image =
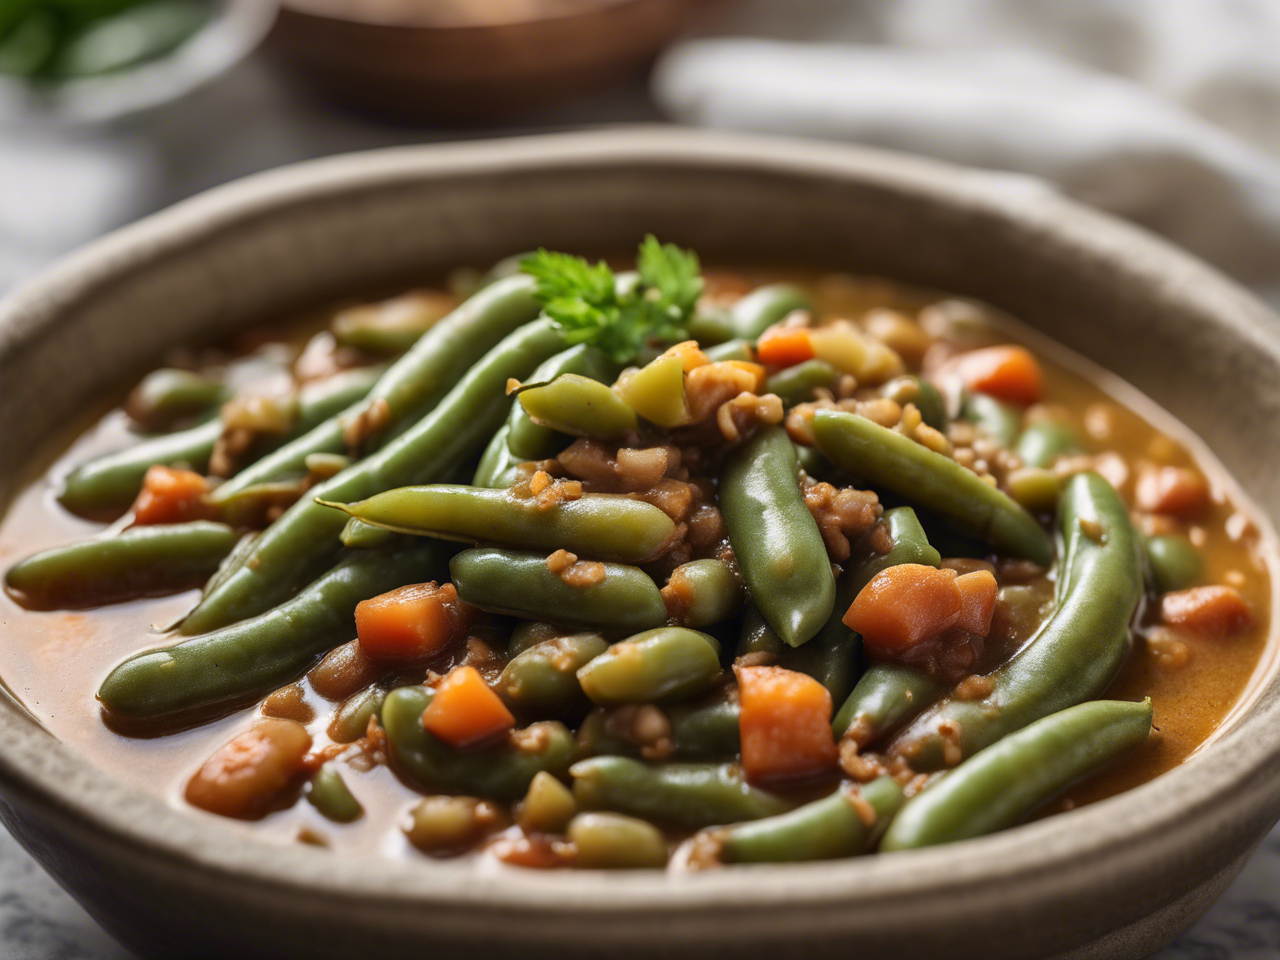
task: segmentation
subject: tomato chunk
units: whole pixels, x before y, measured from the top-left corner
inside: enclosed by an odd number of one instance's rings
[[[423,660],[437,655],[463,638],[468,625],[468,608],[458,599],[455,587],[450,582],[440,585],[431,582],[404,586],[359,603],[354,613],[360,648],[373,661],[404,663]]]
[[[957,623],[961,615],[962,595],[954,572],[919,564],[900,564],[888,568],[874,577],[857,596],[842,619],[845,625],[860,634],[867,648],[889,656],[904,652],[940,634]]]
[[[510,731],[514,726],[514,717],[498,695],[488,685],[477,670],[470,666],[459,666],[450,672],[439,685],[431,702],[423,713],[423,725],[429,732],[453,746],[462,747],[477,743]]]
[[[836,764],[837,750],[831,727],[832,703],[830,692],[816,680],[804,674],[772,666],[749,666],[736,669],[739,688],[739,724],[742,764],[746,778],[755,781],[780,780],[811,776],[829,769]]]
[[[133,506],[135,525],[177,523],[212,517],[215,513],[202,498],[210,489],[207,479],[195,471],[152,465],[146,472],[141,490]]]
[[[961,594],[961,609],[956,624],[969,633],[985,637],[990,631],[998,594],[998,585],[993,574],[986,570],[978,570],[956,577],[955,584]]]
[[[955,357],[954,368],[962,382],[971,390],[989,395],[1006,402],[1026,406],[1036,403],[1040,399],[1043,389],[1043,374],[1039,363],[1031,352],[1020,346],[1006,345],[977,349]]]
[[[1252,613],[1246,600],[1235,588],[1212,584],[1164,594],[1161,601],[1161,616],[1165,623],[1206,637],[1223,638],[1246,628],[1252,623]]]

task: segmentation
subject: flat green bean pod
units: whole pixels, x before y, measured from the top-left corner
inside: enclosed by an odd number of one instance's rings
[[[994,691],[983,701],[965,701],[949,695],[919,717],[890,744],[890,750],[904,757],[919,771],[950,766],[1040,718],[1102,694],[1124,662],[1130,648],[1130,623],[1144,590],[1138,540],[1130,524],[1127,507],[1109,483],[1096,473],[1084,472],[1071,477],[1059,503],[1059,523],[1065,547],[1059,570],[1055,611],[1031,639],[1011,660],[990,675]]]
[[[720,673],[720,644],[709,635],[681,627],[661,627],[640,633],[608,648],[578,670],[577,676],[583,690],[594,703],[609,705],[686,699],[707,691]]]
[[[576,436],[617,439],[635,431],[638,425],[636,412],[605,384],[577,374],[561,374],[549,383],[522,389],[518,395],[519,404],[534,422],[559,432]]]
[[[812,311],[813,305],[808,295],[798,288],[787,284],[773,284],[759,287],[733,304],[730,311],[730,324],[737,337],[754,341],[767,329],[794,311]]]
[[[1011,450],[1018,439],[1022,429],[1022,412],[1018,408],[1000,401],[986,394],[976,392],[965,395],[962,405],[962,417],[972,422],[1002,446]]]
[[[1120,701],[1093,701],[1071,707],[1043,718],[979,752],[929,785],[897,814],[881,844],[882,851],[914,849],[981,836],[1011,827],[1075,782],[1146,740],[1151,728],[1152,708],[1149,698],[1139,703]]]
[[[545,507],[533,499],[522,498],[509,491],[468,486],[441,484],[393,489],[359,502],[346,504],[320,501],[360,521],[401,533],[469,542],[491,542],[528,550],[567,550],[587,558],[637,563],[653,559],[661,553],[676,530],[673,521],[655,505],[617,495],[591,494]]]
[[[1000,552],[1027,558],[1046,567],[1051,564],[1054,553],[1052,540],[1036,519],[1002,492],[984,482],[976,473],[904,436],[857,415],[838,411],[820,410],[815,413],[812,425],[817,444],[837,465],[924,508],[952,520]]]
[[[668,616],[656,583],[638,567],[605,562],[603,580],[588,587],[570,586],[548,568],[546,555],[477,547],[457,554],[450,563],[453,582],[462,601],[489,611],[615,633],[632,633],[662,625]]]
[[[783,369],[769,376],[765,385],[765,392],[778,395],[788,407],[815,399],[817,390],[824,389],[831,391],[835,390],[842,376],[839,370],[825,361],[812,359]]]
[[[1083,445],[1078,435],[1067,425],[1048,419],[1038,421],[1028,426],[1017,439],[1013,449],[1028,467],[1048,468],[1059,456],[1083,452]]]

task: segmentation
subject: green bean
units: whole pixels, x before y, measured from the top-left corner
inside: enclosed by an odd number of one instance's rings
[[[524,389],[518,394],[518,402],[533,421],[561,433],[606,439],[619,439],[636,430],[638,425],[636,411],[629,406],[607,385],[577,374],[561,374],[549,383]]]
[[[914,375],[906,375],[892,380],[883,385],[880,391],[882,395],[903,405],[913,403],[920,412],[924,423],[941,432],[945,432],[948,425],[946,405],[939,390],[932,383],[920,376]]]
[[[458,749],[441,741],[423,728],[421,716],[433,698],[432,690],[419,686],[407,686],[391,691],[382,708],[382,720],[395,768],[416,784],[427,789],[463,793],[509,802],[522,798],[537,773],[563,774],[571,761],[573,738],[563,724],[553,721],[537,723],[514,733],[508,740],[496,745]]]
[[[625,757],[603,756],[579,761],[570,768],[576,801],[585,809],[607,809],[669,825],[692,829],[763,818],[783,813],[792,806],[786,800],[747,784],[739,764],[670,764],[648,765]]]
[[[723,469],[719,486],[719,501],[732,546],[752,599],[772,628],[790,646],[799,646],[813,637],[831,615],[835,600],[835,584],[822,536],[800,490],[795,448],[781,427],[764,428],[730,456]]]
[[[687,329],[688,336],[697,341],[704,351],[710,346],[714,346],[734,339],[736,335],[735,328],[730,315],[727,311],[716,309],[700,309],[693,317]]]
[[[776,816],[712,832],[720,843],[720,858],[727,863],[756,862],[798,862],[831,859],[859,855],[871,850],[904,802],[903,791],[895,781],[885,775],[864,786],[844,784],[828,797]]]
[[[125,411],[132,420],[149,430],[163,430],[180,420],[209,414],[230,397],[229,391],[221,381],[188,370],[169,368],[161,368],[147,375],[129,395],[124,405]]]
[[[339,823],[349,823],[359,818],[364,812],[361,805],[348,788],[335,764],[331,761],[322,765],[310,779],[304,792],[305,798],[326,818]]]
[[[563,331],[548,319],[523,326],[496,346],[458,382],[434,409],[393,442],[310,491],[319,499],[351,502],[398,486],[435,481],[477,452],[505,417],[508,401],[502,390],[508,377],[525,375],[563,346]],[[308,499],[294,505],[262,534],[249,561],[206,597],[179,627],[185,634],[199,633],[260,613],[286,598],[293,590],[330,564],[339,548],[345,515]],[[424,340],[449,321],[442,321]]]
[[[108,713],[122,720],[141,720],[195,713],[275,689],[302,674],[316,657],[352,634],[354,606],[362,600],[404,584],[431,579],[443,570],[445,554],[440,544],[425,544],[398,551],[365,550],[356,552],[280,606],[253,619],[205,635],[134,655],[113,669],[97,693]]]
[[[664,867],[668,860],[667,842],[660,830],[643,820],[623,815],[608,813],[583,813],[574,817],[567,828],[567,838],[574,846],[574,866],[581,869],[639,869]]]
[[[1044,716],[1102,694],[1123,663],[1130,649],[1130,621],[1142,595],[1143,581],[1138,542],[1123,501],[1107,481],[1095,473],[1084,472],[1069,479],[1059,505],[1059,522],[1065,546],[1058,576],[1056,609],[1032,638],[1012,659],[992,674],[993,692],[983,701],[965,701],[950,695],[935,705],[898,736],[889,747],[920,770],[935,769],[968,756]]]
[[[1067,425],[1051,420],[1041,420],[1030,425],[1022,432],[1013,448],[1026,466],[1031,467],[1047,468],[1060,456],[1084,452],[1084,448],[1078,435]]]
[[[670,756],[687,759],[711,759],[733,757],[739,752],[739,713],[735,689],[729,688],[696,701],[665,706],[662,710],[669,728]],[[632,725],[634,706],[618,708],[599,708],[591,712],[580,725],[577,736],[578,755],[587,756],[612,754],[641,757],[645,747],[654,747],[660,744],[639,742]]]
[[[812,426],[818,447],[841,467],[879,487],[886,489],[955,522],[999,551],[1030,559],[1043,566],[1051,564],[1054,551],[1052,539],[1032,516],[1002,492],[984,482],[976,473],[904,436],[857,415],[837,411],[819,410],[814,415]]]
[[[945,686],[916,667],[884,660],[869,666],[837,713],[833,723],[834,734],[838,740],[856,728],[858,743],[863,746],[897,728],[945,692]],[[872,554],[847,568],[840,581],[840,594],[836,611],[845,610],[873,577],[891,566],[908,563],[938,567],[942,557],[930,544],[913,510],[907,506],[886,511],[884,516],[892,546],[887,554]]]
[[[579,669],[576,675],[583,691],[597,704],[610,705],[686,699],[706,691],[720,674],[720,644],[709,635],[681,627],[661,627],[640,633],[610,647]]]
[[[1160,593],[1184,589],[1194,585],[1199,578],[1203,567],[1203,561],[1199,552],[1186,537],[1179,535],[1166,535],[1146,538],[1146,551],[1155,587]]]
[[[362,401],[316,425],[314,429],[232,478],[212,495],[215,502],[247,486],[300,474],[307,455],[318,452],[345,452],[348,448],[345,435],[349,423],[376,404],[385,404],[384,426],[375,445],[384,448],[394,447],[399,434],[415,430],[476,363],[480,363],[495,342],[510,336],[537,315],[538,307],[533,298],[533,279],[523,275],[502,280],[477,292],[418,339],[410,350],[389,367]],[[507,376],[520,377],[532,371],[519,364]],[[505,378],[492,393],[500,398],[505,388]]]
[[[1007,449],[1012,449],[1018,438],[1021,431],[1022,413],[1019,408],[1004,403],[986,394],[976,392],[965,395],[962,405],[962,417],[972,422],[994,440]]]
[[[778,395],[788,407],[816,399],[816,390],[823,389],[834,392],[842,376],[839,370],[825,361],[812,359],[783,369],[767,378],[764,392]]]
[[[486,541],[529,550],[553,551],[561,548],[588,558],[643,563],[660,555],[675,532],[674,521],[654,505],[618,495],[591,494],[545,507],[535,499],[521,498],[505,490],[440,484],[427,486],[397,488],[354,503],[343,504],[320,500],[360,521],[401,533],[474,543]]]
[[[824,685],[831,694],[834,701],[838,701],[847,695],[852,686],[857,669],[858,648],[856,635],[841,624],[839,630],[823,628],[813,640],[798,648],[788,648],[767,623],[754,605],[745,611],[742,618],[736,656],[752,653],[766,653],[776,658],[779,666],[809,675]],[[840,618],[833,613],[837,623]]]
[[[663,593],[673,618],[682,626],[698,629],[703,629],[732,618],[741,609],[743,601],[742,586],[728,565],[718,559],[702,559],[683,564],[672,571]]]
[[[386,301],[360,305],[343,310],[332,319],[330,328],[337,343],[371,353],[386,354],[398,354],[410,349],[416,341],[449,312],[446,299],[436,294],[411,293]]]
[[[759,287],[733,304],[730,311],[730,324],[737,337],[754,341],[767,329],[794,311],[812,311],[813,305],[808,295],[797,287],[785,284],[774,284]]]
[[[608,645],[598,633],[580,633],[548,640],[520,652],[507,663],[494,687],[506,702],[516,709],[537,715],[558,716],[572,715],[587,702],[577,675],[578,670],[606,652]]]
[[[354,517],[350,517],[344,526],[339,538],[345,548],[363,549],[382,546],[394,541],[398,536],[395,531],[358,520]]]
[[[328,734],[332,740],[338,743],[351,743],[365,736],[368,730],[370,719],[379,714],[387,692],[377,685],[371,685],[349,697],[341,703],[335,712],[328,726]]]
[[[563,628],[550,623],[530,620],[521,620],[514,628],[509,639],[507,654],[509,658],[513,658],[540,643],[559,637],[568,635],[569,631]]]
[[[59,498],[61,504],[75,513],[91,513],[123,510],[131,504],[139,491],[148,468],[154,465],[186,466],[201,472],[205,471],[215,445],[223,431],[222,421],[215,419],[181,431],[152,438],[115,453],[104,455],[78,467],[65,478]],[[380,373],[380,368],[357,368],[304,387],[299,394],[299,416],[291,432],[283,437],[261,437],[254,449],[266,449],[310,429],[317,423],[334,415],[367,393]]]
[[[660,592],[650,577],[637,567],[610,563],[603,564],[605,575],[602,581],[587,587],[570,586],[548,568],[544,555],[487,548],[479,548],[458,553],[450,564],[452,578],[459,595],[466,603],[490,611],[609,632],[634,632],[662,625],[668,616]]]
[[[814,447],[795,445],[795,451],[799,466],[811,477],[815,479],[826,479],[831,477],[836,471],[834,464],[823,454]]]
[[[526,793],[516,810],[516,821],[525,833],[562,833],[578,812],[577,804],[570,789],[559,780],[545,771],[540,771],[534,776]]]
[[[502,488],[511,486],[516,481],[516,468],[521,463],[548,459],[563,446],[564,437],[548,427],[536,424],[520,403],[512,404],[508,418],[490,441],[475,472],[473,482],[476,486]],[[555,355],[538,367],[531,375],[530,382],[537,383],[549,381],[564,373],[574,373],[602,381],[611,379],[617,374],[617,366],[602,352],[590,345],[580,344]]]
[[[750,342],[742,339],[732,339],[703,349],[704,355],[712,362],[736,361],[743,362],[755,362],[755,355]]]
[[[97,538],[47,550],[28,558],[8,569],[4,585],[28,609],[82,608],[138,598],[142,596],[172,593],[201,585],[216,569],[220,561],[235,548],[237,537],[232,528],[219,523],[193,522],[179,524],[132,527],[115,536]]]
[[[986,835],[1012,826],[1075,782],[1102,767],[1119,754],[1144,742],[1151,728],[1152,710],[1150,698],[1142,702],[1104,701],[1087,702],[1051,714],[979,752],[929,785],[906,805],[891,824],[880,846],[884,851],[914,849]]]

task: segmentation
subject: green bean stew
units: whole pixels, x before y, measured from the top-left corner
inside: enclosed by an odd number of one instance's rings
[[[984,307],[874,280],[810,272],[703,271],[695,255],[647,237],[630,272],[543,250],[449,283],[172,355],[15,500],[0,529],[5,588],[0,678],[53,733],[124,780],[278,840],[407,857],[483,856],[522,868],[704,869],[737,863],[842,858],[961,841],[1111,795],[1168,770],[1212,737],[1247,691],[1269,635],[1267,539],[1223,472],[1179,426],[1128,391],[1121,400],[1078,372],[1080,364]]]

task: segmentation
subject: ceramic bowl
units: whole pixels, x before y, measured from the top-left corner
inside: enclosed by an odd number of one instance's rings
[[[324,160],[261,175],[211,192],[107,237],[53,270],[0,305],[0,491],[34,468],[22,456],[112,385],[142,370],[168,346],[238,328],[314,299],[344,294],[456,264],[483,264],[531,246],[623,252],[646,231],[695,248],[711,259],[805,263],[881,275],[988,300],[1127,379],[1202,435],[1267,518],[1280,516],[1271,451],[1280,448],[1280,321],[1236,284],[1139,230],[1078,207],[1033,185],[895,155],[834,146],[653,129],[386,151]],[[1273,645],[1245,699],[1216,740],[1184,765],[1119,797],[983,839],[929,850],[809,865],[728,869],[687,876],[483,870],[463,861],[389,861],[261,842],[238,825],[177,809],[122,785],[47,735],[10,696],[0,703],[0,813],[17,838],[120,940],[147,957],[467,958],[848,957],[1064,958],[1141,956],[1168,941],[1208,909],[1280,814],[1280,671]]]

